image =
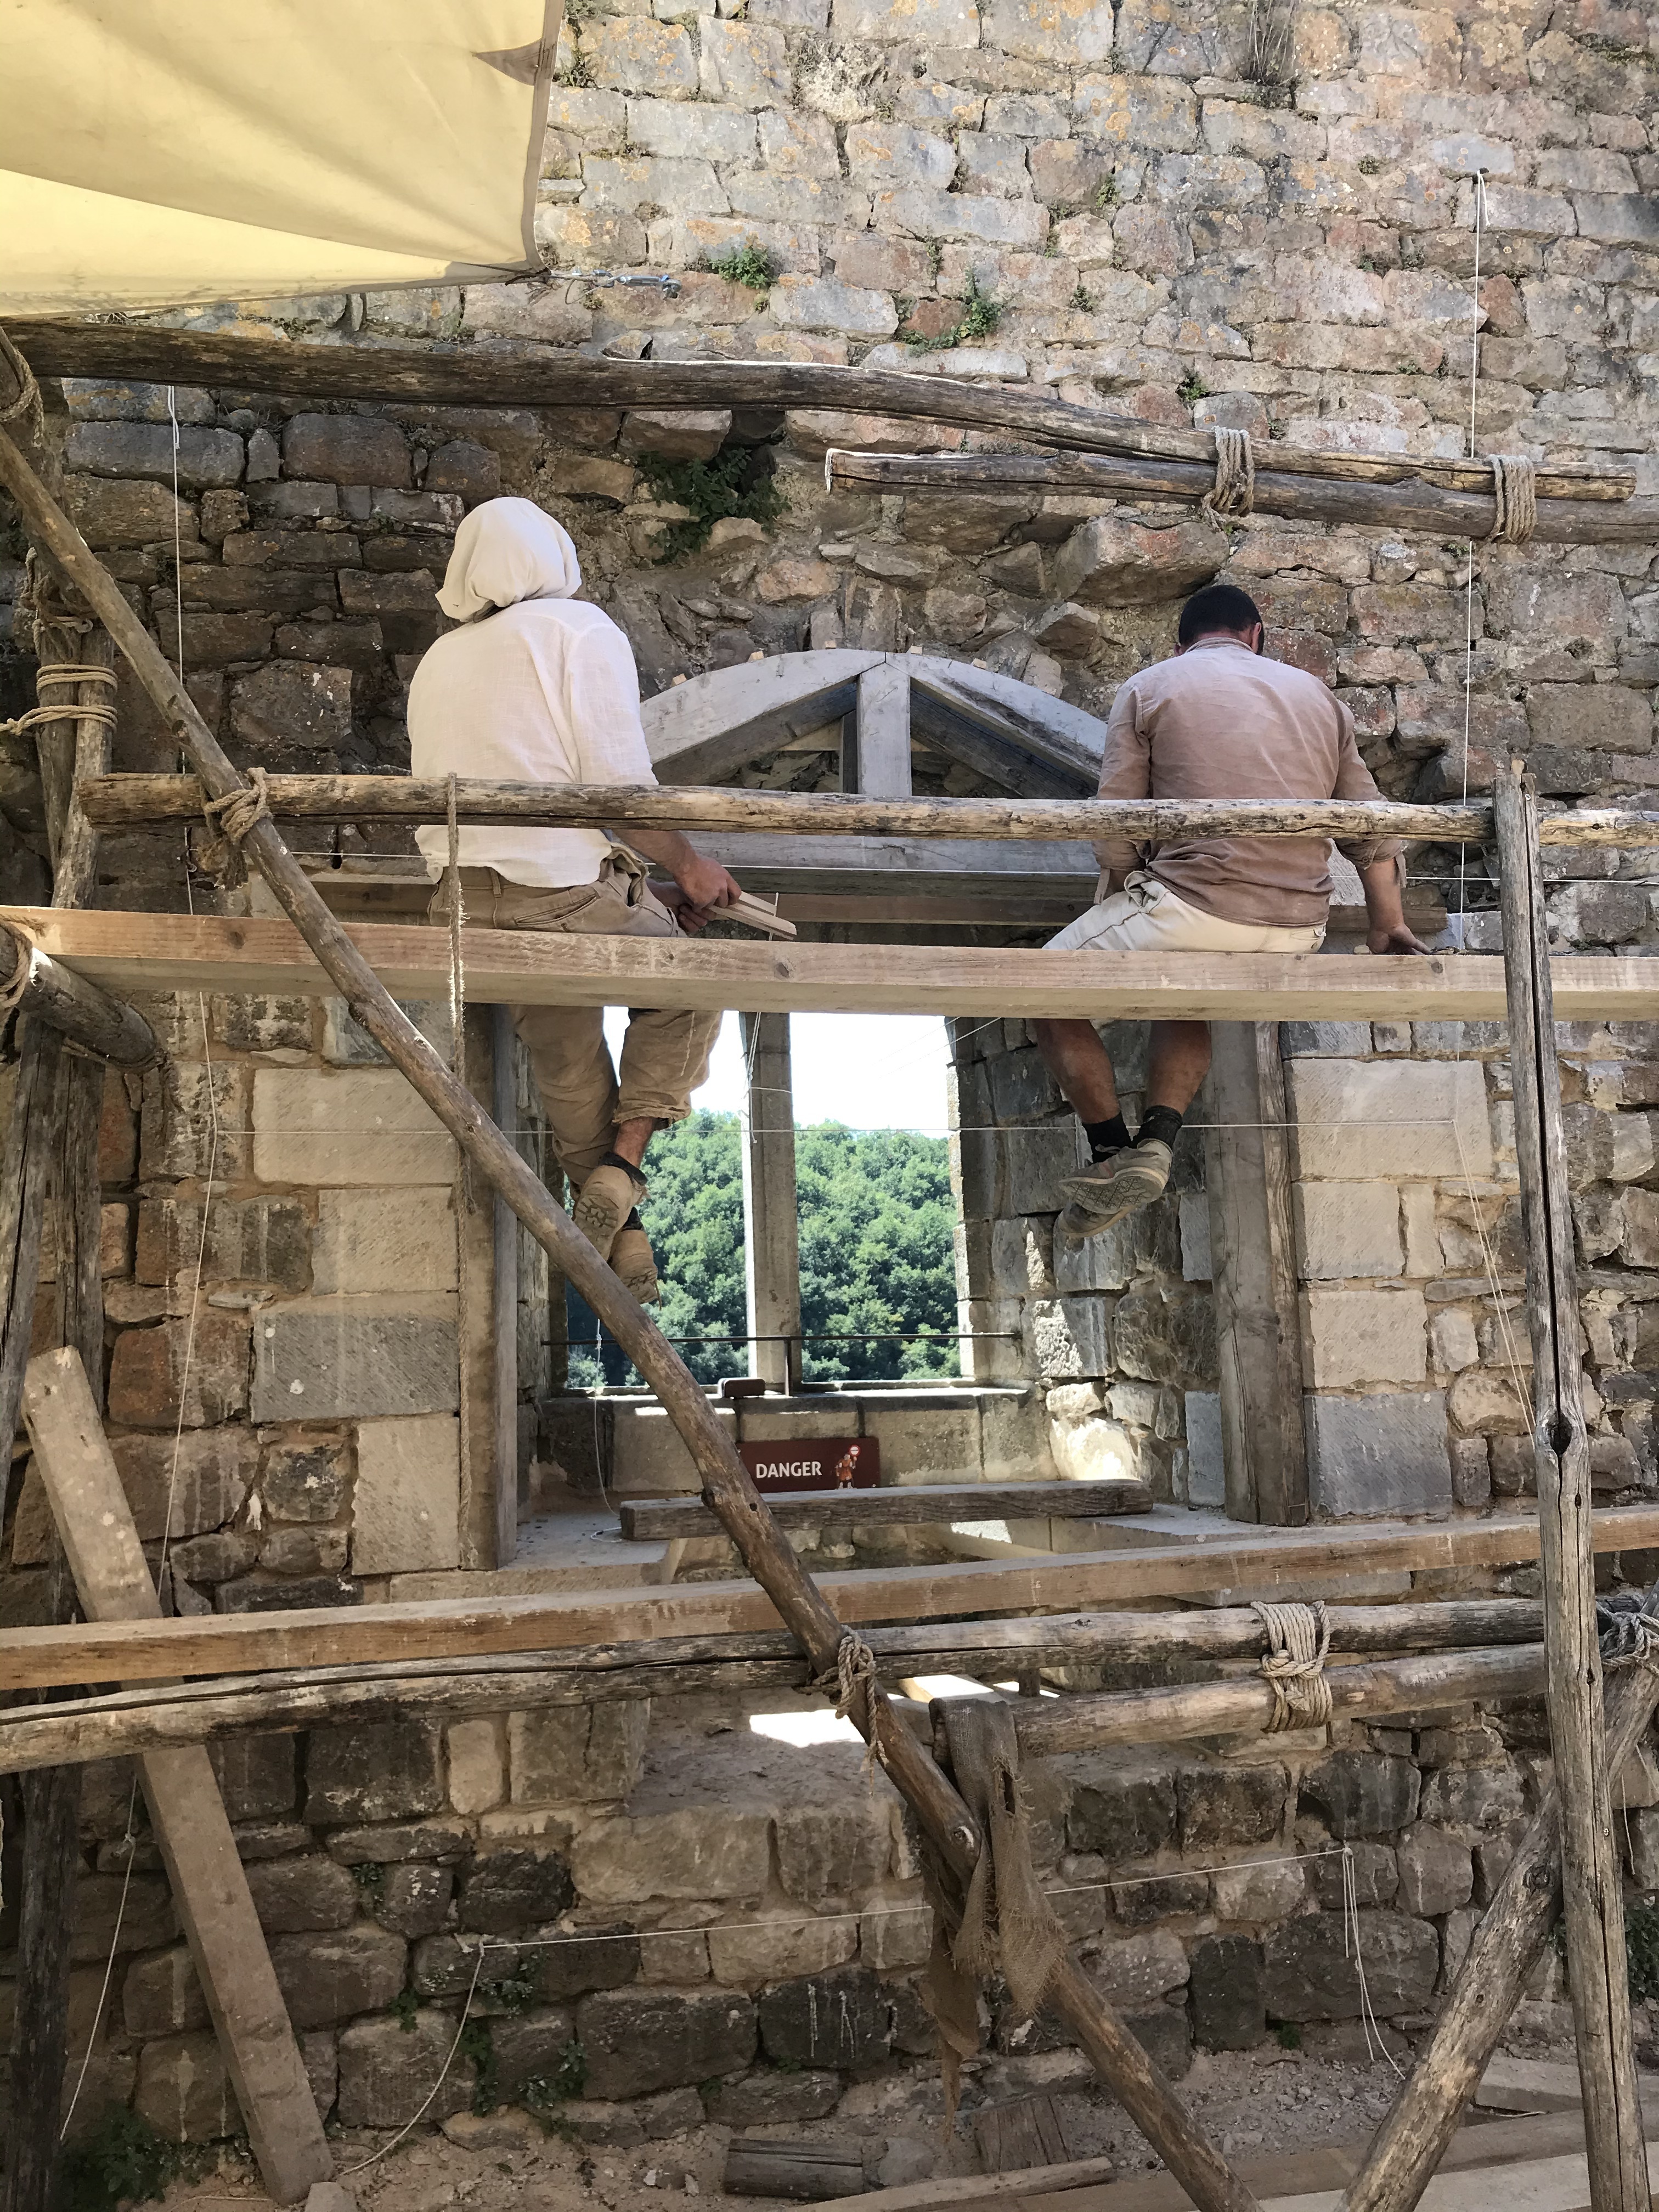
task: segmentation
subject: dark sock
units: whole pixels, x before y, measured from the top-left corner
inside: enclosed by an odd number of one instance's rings
[[[622,1225],[623,1230],[642,1230],[642,1222],[637,1207],[631,1210]]]
[[[640,1167],[624,1158],[613,1150],[605,1153],[600,1164],[623,1169],[629,1175],[641,1191],[647,1188],[647,1179]]]
[[[1083,1123],[1084,1133],[1089,1143],[1092,1159],[1096,1164],[1119,1150],[1127,1148],[1133,1141],[1121,1110],[1109,1120]]]
[[[1168,1106],[1154,1104],[1145,1110],[1136,1141],[1155,1139],[1173,1146],[1182,1129],[1183,1119],[1182,1112]]]

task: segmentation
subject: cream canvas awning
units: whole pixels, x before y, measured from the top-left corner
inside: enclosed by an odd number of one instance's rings
[[[0,187],[0,313],[82,313],[501,276],[538,265],[532,229],[560,0],[0,0],[0,78],[5,108]]]

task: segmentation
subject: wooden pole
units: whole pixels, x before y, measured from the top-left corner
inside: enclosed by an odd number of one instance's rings
[[[698,1467],[704,1496],[802,1647],[823,1674],[834,1667],[844,1630],[778,1528],[704,1396],[672,1348],[374,975],[267,817],[247,827],[241,847],[343,994],[352,1013],[454,1136],[484,1182],[498,1192],[551,1255],[655,1391]],[[0,477],[16,501],[30,536],[103,621],[212,796],[228,797],[247,788],[120,592],[9,439],[0,433]],[[1127,2026],[1073,1962],[1054,2002],[1121,2102],[1205,2212],[1249,2212],[1255,2201],[1202,2134]],[[939,1848],[961,1873],[969,1872],[983,1843],[958,1795],[892,1711],[890,1699],[872,1691],[858,1695],[852,1716]]]
[[[910,456],[836,451],[829,458],[828,476],[832,488],[860,491],[1001,495],[1011,500],[1054,492],[1199,502],[1214,489],[1215,466],[1208,460],[1086,453]],[[1496,510],[1489,489],[1476,489],[1462,472],[1451,483],[1437,483],[1430,466],[1407,482],[1349,481],[1290,467],[1287,449],[1270,441],[1257,442],[1254,510],[1292,520],[1383,527],[1482,538],[1492,530]],[[1659,538],[1659,499],[1645,497],[1611,502],[1586,497],[1576,485],[1576,495],[1544,495],[1538,498],[1534,538],[1548,543],[1647,543]],[[1540,474],[1559,493],[1567,493],[1566,481]]]
[[[10,958],[9,972],[0,978],[0,988],[15,982],[17,960],[27,957],[27,974],[17,1006],[21,1015],[47,1024],[84,1050],[117,1065],[138,1069],[153,1064],[160,1054],[151,1027],[136,1010],[113,997],[97,984],[32,945],[27,952],[11,930],[0,931],[0,963]]]
[[[33,1024],[26,1030],[0,1162],[0,1520],[3,1520],[10,1479],[12,1443],[17,1429],[24,1370],[29,1357],[48,1191],[58,1160],[68,1101],[67,1057],[61,1032],[43,1024]]]
[[[1613,1829],[1590,1534],[1591,1485],[1584,1415],[1574,1231],[1568,1189],[1535,793],[1516,765],[1498,781],[1496,817],[1507,977],[1516,1149],[1527,1253],[1527,1314],[1533,1354],[1533,1430],[1540,1530],[1550,1732],[1560,1806],[1565,1936],[1595,2212],[1648,2212],[1646,2154],[1632,2054],[1621,1876]]]
[[[1553,1785],[1510,1861],[1481,1919],[1427,2045],[1370,2146],[1364,2166],[1345,2192],[1341,2212],[1412,2212],[1444,2156],[1561,1910],[1561,1854],[1559,1787]],[[1659,1672],[1639,1666],[1615,1680],[1607,1697],[1607,1755],[1611,1770],[1617,1772],[1641,1742],[1659,1699]]]
[[[11,337],[38,375],[117,378],[301,396],[309,402],[344,398],[550,409],[761,407],[872,413],[1015,432],[1079,450],[1178,458],[1215,469],[1212,433],[1158,426],[1029,393],[932,374],[778,362],[628,362],[571,354],[534,359],[474,349],[316,346],[140,324],[115,325],[20,318],[9,323]],[[1419,477],[1486,491],[1492,472],[1481,462],[1326,453],[1261,443],[1257,468],[1267,465],[1337,482],[1384,484]],[[1635,485],[1630,473],[1550,465],[1538,472],[1540,494],[1626,502]]]
[[[457,819],[468,824],[674,828],[704,835],[732,832],[1073,842],[1122,836],[1145,842],[1212,836],[1358,838],[1392,836],[1431,842],[1483,842],[1493,835],[1491,803],[1417,804],[1387,801],[1107,800],[1094,799],[872,797],[847,792],[785,793],[708,786],[563,786],[459,779]],[[397,775],[272,775],[264,787],[273,813],[283,818],[442,821],[447,805],[445,783]],[[88,779],[78,793],[88,821],[104,830],[200,819],[207,789],[197,775],[132,774]],[[1583,808],[1543,816],[1538,832],[1543,843],[1642,848],[1659,844],[1659,813]]]
[[[742,1134],[749,1370],[775,1390],[790,1394],[799,1385],[802,1352],[795,1142],[789,1016],[784,1013],[741,1016],[741,1032],[748,1073],[749,1120]]]
[[[1205,1159],[1219,1369],[1219,1394],[1227,1514],[1233,1519],[1287,1526],[1304,1525],[1309,1512],[1298,1292],[1291,1212],[1287,1112],[1278,1024],[1224,1022],[1212,1024],[1213,1060],[1206,1092]]]

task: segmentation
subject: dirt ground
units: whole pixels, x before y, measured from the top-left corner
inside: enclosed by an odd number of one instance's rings
[[[345,2133],[335,2138],[338,2175],[364,2212],[665,2212],[664,2196],[710,2199],[710,2212],[746,2212],[763,2200],[725,2197],[720,2185],[731,2129],[714,2126],[627,2150],[567,2142],[523,2112],[506,2110],[479,2122],[467,2116],[440,2130],[415,2133],[388,2148],[389,2138]],[[1112,2158],[1121,2178],[1154,2170],[1160,2161],[1074,2053],[1024,2060],[988,2059],[970,2072],[950,2145],[941,2145],[938,2067],[929,2061],[851,2089],[833,2118],[746,2132],[826,2141],[882,2140],[888,2179],[913,2180],[981,2170],[971,2128],[974,2108],[1042,2091],[1053,2097],[1073,2156]],[[1179,2087],[1182,2094],[1223,2154],[1243,2159],[1364,2138],[1388,2110],[1400,2080],[1388,2057],[1370,2055],[1356,2023],[1307,2031],[1298,2051],[1270,2042],[1249,2052],[1200,2055]],[[246,2160],[227,2156],[216,2171],[169,2190],[165,2212],[201,2212],[228,2203],[257,2212],[270,2206]],[[1528,2056],[1571,2060],[1563,2007],[1529,2006],[1506,2047]],[[1396,2064],[1407,2069],[1412,2052],[1405,2038],[1389,2033]]]

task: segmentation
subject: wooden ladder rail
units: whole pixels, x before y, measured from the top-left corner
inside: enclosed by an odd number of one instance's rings
[[[543,1245],[645,1376],[691,1451],[705,1497],[820,1674],[832,1671],[845,1632],[779,1530],[688,1369],[475,1099],[455,1079],[361,957],[267,816],[247,830],[241,847],[340,989],[352,1013],[453,1135],[476,1168]],[[16,502],[31,538],[100,617],[214,799],[248,788],[117,586],[9,438],[0,431],[0,478]],[[1201,2132],[1124,2022],[1068,1954],[1049,1997],[1095,2066],[1204,2212],[1254,2212],[1255,2200]],[[954,1789],[879,1692],[857,1692],[850,1714],[947,1861],[965,1877],[983,1844]]]

